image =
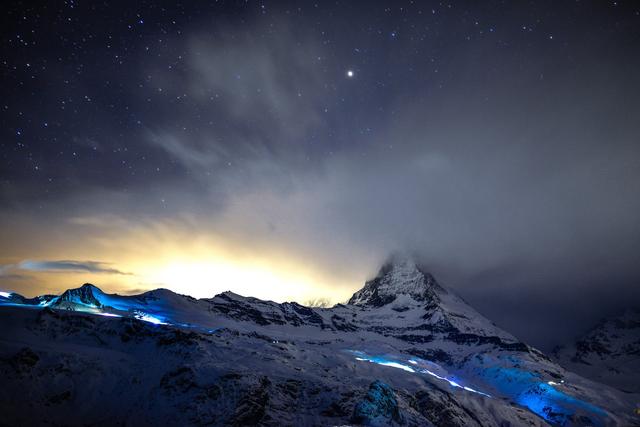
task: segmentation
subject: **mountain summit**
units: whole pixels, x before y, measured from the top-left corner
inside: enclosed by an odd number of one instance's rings
[[[385,263],[375,278],[367,282],[364,287],[353,295],[348,303],[355,305],[365,305],[379,307],[393,302],[400,295],[407,295],[418,301],[435,303],[439,302],[438,293],[447,293],[436,281],[430,273],[424,271],[411,258],[394,258]]]
[[[99,308],[103,306],[99,298],[102,294],[102,291],[92,284],[86,283],[81,286],[82,287],[66,290],[54,303],[56,308],[61,308],[72,309],[76,303],[95,308]]]
[[[389,312],[390,318],[396,318],[398,313],[402,313],[400,324],[388,320],[387,327],[393,326],[412,331],[411,336],[415,339],[427,339],[423,334],[432,337],[438,335],[447,339],[464,340],[468,339],[485,340],[490,337],[501,343],[508,342],[515,345],[526,347],[510,334],[498,327],[470,306],[454,292],[439,284],[436,279],[413,259],[405,256],[394,256],[382,267],[375,278],[366,282],[363,288],[353,294],[348,304],[371,312],[374,317]]]

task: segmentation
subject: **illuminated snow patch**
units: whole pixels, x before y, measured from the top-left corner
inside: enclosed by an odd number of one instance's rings
[[[604,425],[601,418],[606,417],[606,413],[602,409],[561,392],[546,383],[540,383],[520,394],[517,399],[517,403],[527,408],[549,422],[560,425],[564,425],[568,423],[577,416],[588,418],[589,424],[587,425],[600,426]]]
[[[48,307],[59,299],[59,297],[56,297],[49,300],[50,301],[44,300],[40,301],[38,305],[42,307]]]
[[[10,298],[12,294],[13,293],[0,291],[0,296],[6,298]]]
[[[101,312],[99,313],[95,313],[101,316],[108,317],[123,317],[120,315],[112,313]]]
[[[161,325],[166,325],[167,323],[158,318],[151,315],[147,313],[140,311],[135,311],[133,316],[137,319],[154,324]]]
[[[367,361],[379,364],[383,366],[387,366],[396,368],[404,370],[413,373],[417,372],[416,371],[410,367],[396,362],[388,361],[376,361],[366,358],[356,357],[356,360],[361,361]]]
[[[509,397],[522,406],[554,425],[566,425],[573,419],[583,418],[588,421],[588,425],[599,426],[604,425],[607,414],[603,409],[565,393],[556,387],[562,385],[551,381],[543,381],[540,374],[516,368],[499,366],[495,366],[482,369],[479,373],[482,378],[501,394]]]
[[[349,350],[349,352],[355,355],[356,360],[369,362],[384,366],[397,368],[411,373],[426,374],[448,383],[453,387],[462,389],[466,391],[485,396],[486,397],[491,397],[489,394],[479,391],[467,386],[462,385],[456,381],[436,373],[429,369],[419,367],[418,361],[409,358],[408,362],[415,367],[413,367],[400,362],[394,361],[381,356],[369,356],[363,352]],[[439,365],[433,364],[435,366]]]

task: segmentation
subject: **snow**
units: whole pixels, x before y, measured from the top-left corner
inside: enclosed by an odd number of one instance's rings
[[[580,419],[592,425],[630,425],[638,422],[632,412],[640,395],[624,393],[573,374],[494,325],[412,262],[384,267],[380,275],[355,294],[351,304],[316,310],[293,303],[280,304],[226,292],[209,299],[198,300],[162,289],[132,296],[110,295],[89,284],[56,296],[28,300],[14,294],[0,303],[0,372],[6,385],[0,392],[10,424],[69,424],[69,412],[85,423],[98,423],[105,412],[114,413],[113,424],[236,424],[257,405],[261,408],[256,414],[286,425],[336,425],[352,423],[351,415],[374,382],[380,380],[395,393],[398,410],[408,425],[545,425],[549,423],[570,425]],[[39,414],[28,410],[27,403],[43,408]],[[16,395],[30,395],[29,402],[17,400]]]
[[[168,323],[163,321],[159,318],[148,314],[141,311],[135,310],[134,313],[134,317],[137,319],[154,324],[159,325],[167,325]]]
[[[384,299],[388,297],[395,298],[399,295],[405,295],[420,298],[424,297],[431,289],[431,277],[425,275],[411,259],[403,259],[395,263],[385,266],[376,279],[367,283],[363,289],[355,294],[350,301],[351,304],[358,305],[364,305],[370,302],[374,290],[380,298]]]
[[[95,314],[106,317],[123,317],[120,315],[112,313],[103,312],[101,313],[95,313]],[[145,319],[140,319],[143,320]]]
[[[378,364],[379,365],[401,369],[408,372],[426,374],[448,383],[453,387],[461,388],[467,391],[488,397],[492,397],[489,394],[481,392],[470,387],[461,385],[456,381],[437,374],[429,369],[422,367],[416,367],[414,368],[403,363],[392,361],[383,356],[371,356],[359,351],[350,351],[356,355],[356,360],[361,361],[365,361]],[[414,359],[410,359],[406,361],[415,366],[427,364],[432,364],[431,362],[421,363]],[[437,365],[436,365],[438,368],[443,369]]]

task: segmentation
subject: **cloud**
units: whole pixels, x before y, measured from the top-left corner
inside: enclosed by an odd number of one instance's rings
[[[111,267],[109,263],[93,261],[80,261],[70,260],[48,261],[42,261],[26,260],[18,263],[18,268],[22,270],[33,271],[61,271],[84,272],[103,274],[128,275],[132,275],[132,273],[124,272]]]
[[[14,264],[6,264],[4,265],[0,265],[0,279],[5,280],[23,280],[30,279],[30,276],[22,274],[16,273]]]
[[[331,132],[325,111],[335,100],[335,88],[326,86],[327,56],[325,50],[315,38],[282,22],[277,32],[256,23],[256,30],[241,37],[228,37],[225,29],[194,31],[187,42],[176,41],[177,49],[184,52],[184,67],[181,72],[167,71],[165,63],[148,62],[143,72],[165,97],[184,100],[168,109],[166,103],[143,106],[154,117],[166,117],[166,120],[155,120],[146,126],[145,142],[161,151],[188,172],[190,178],[204,182],[204,187],[217,195],[254,187],[259,181],[269,185],[289,185],[293,171],[317,166],[316,158],[309,151],[330,149],[326,135]],[[199,117],[202,123],[194,126],[194,117]],[[259,33],[265,36],[251,36]]]

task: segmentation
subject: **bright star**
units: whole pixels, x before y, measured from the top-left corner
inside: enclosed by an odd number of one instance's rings
[[[346,72],[347,77],[352,78],[354,76],[354,72],[351,70],[347,70],[347,74]]]

